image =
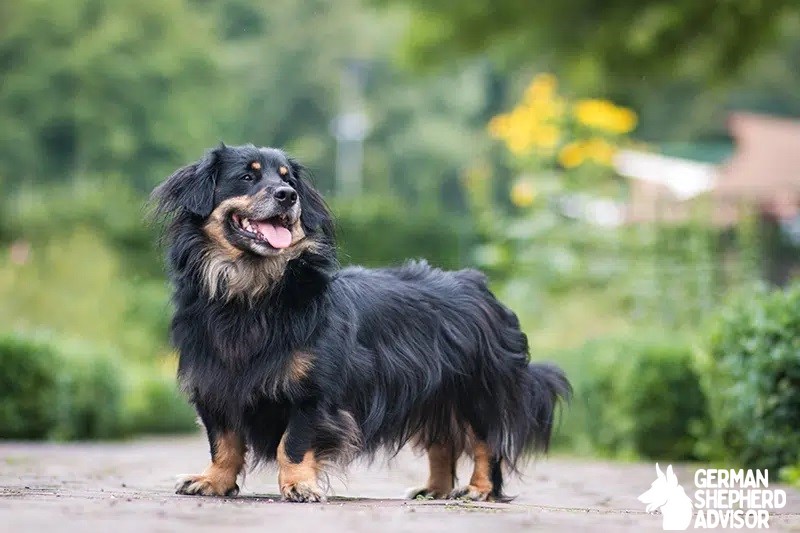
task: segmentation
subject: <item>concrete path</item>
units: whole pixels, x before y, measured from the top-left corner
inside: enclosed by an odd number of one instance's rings
[[[519,495],[511,504],[485,504],[444,501],[406,501],[400,498],[407,488],[420,485],[426,477],[426,461],[405,451],[391,461],[350,467],[346,480],[331,479],[333,497],[326,504],[301,504],[279,503],[274,470],[267,468],[248,474],[239,497],[229,500],[174,495],[173,486],[176,474],[201,472],[207,461],[207,448],[204,437],[198,436],[138,440],[124,443],[65,444],[0,443],[0,532],[211,532],[278,531],[282,533],[316,531],[355,532],[422,532],[595,531],[606,533],[621,531],[661,531],[661,516],[643,513],[644,506],[635,499],[655,480],[653,465],[549,457],[526,467],[523,480],[511,479],[507,493]],[[800,531],[800,492],[787,489],[787,506],[770,517],[771,531]],[[678,466],[675,472],[688,493],[693,493],[694,467]],[[458,473],[462,480],[469,478],[470,463],[463,460]]]

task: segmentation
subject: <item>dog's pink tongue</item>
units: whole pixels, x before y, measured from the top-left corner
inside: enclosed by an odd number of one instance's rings
[[[281,249],[290,247],[292,238],[291,233],[286,227],[271,224],[267,222],[255,222],[254,224],[258,230],[267,240],[271,246],[277,249]]]

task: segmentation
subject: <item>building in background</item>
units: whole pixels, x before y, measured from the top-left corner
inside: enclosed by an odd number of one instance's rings
[[[764,266],[766,277],[776,283],[784,283],[796,275],[800,267],[796,252],[800,244],[800,121],[750,113],[732,113],[727,126],[735,144],[734,154],[720,165],[638,151],[621,151],[615,161],[615,168],[620,175],[629,180],[629,192],[623,218],[627,224],[653,223],[678,224],[709,220],[720,229],[731,229],[754,211],[760,223],[760,231],[767,247]]]

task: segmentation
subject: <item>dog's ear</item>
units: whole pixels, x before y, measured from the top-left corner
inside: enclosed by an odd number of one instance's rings
[[[292,173],[296,180],[296,188],[301,201],[301,221],[306,232],[314,232],[321,231],[332,243],[334,239],[334,223],[330,210],[321,195],[312,185],[309,179],[310,173],[303,165],[293,158],[288,158]]]
[[[216,184],[217,149],[209,153],[201,160],[178,169],[153,191],[151,198],[155,203],[157,211],[164,215],[170,215],[179,210],[185,210],[195,215],[205,218],[209,216],[213,208],[214,202],[214,192]]]

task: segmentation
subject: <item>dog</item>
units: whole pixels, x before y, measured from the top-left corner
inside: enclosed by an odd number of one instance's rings
[[[171,323],[171,340],[179,354],[178,378],[207,432],[212,463],[200,474],[179,479],[177,494],[235,497],[247,454],[251,464],[277,461],[279,491],[284,500],[296,502],[325,501],[324,467],[344,465],[359,456],[373,457],[380,449],[395,453],[408,442],[427,453],[430,469],[426,485],[409,493],[410,497],[503,500],[503,473],[517,470],[518,460],[529,452],[547,451],[558,405],[570,396],[571,387],[563,372],[555,366],[528,362],[528,343],[516,316],[488,290],[486,276],[474,270],[442,271],[420,260],[386,269],[339,268],[332,215],[303,166],[280,149],[221,145],[194,163],[180,168],[152,192],[156,212],[165,219],[164,236],[175,311]],[[455,466],[463,452],[473,456],[474,471],[468,484],[456,489]]]

